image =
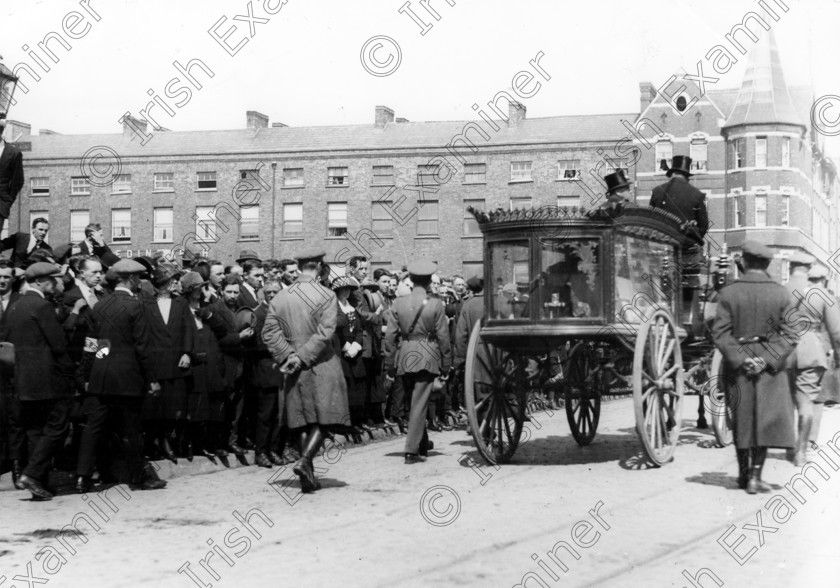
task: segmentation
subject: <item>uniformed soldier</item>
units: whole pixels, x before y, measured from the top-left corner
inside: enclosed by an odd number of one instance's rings
[[[793,405],[788,376],[785,367],[787,357],[793,350],[797,340],[796,333],[786,318],[793,309],[793,299],[786,289],[771,279],[766,270],[773,256],[772,250],[756,241],[747,241],[743,247],[743,276],[720,291],[716,316],[712,329],[713,341],[724,357],[724,379],[727,407],[733,414],[733,433],[739,468],[738,486],[751,494],[768,490],[760,480],[767,447],[790,448],[794,446]]]
[[[384,341],[384,369],[389,379],[393,380],[395,375],[401,377],[404,389],[411,392],[411,406],[405,448],[405,464],[411,464],[424,461],[429,449],[433,447],[426,430],[426,418],[427,406],[435,378],[446,381],[452,365],[452,357],[447,320],[443,303],[429,294],[431,277],[437,270],[436,264],[427,260],[418,260],[407,267],[414,287],[410,295],[395,299],[387,319],[388,323]]]
[[[606,200],[599,208],[605,211],[612,216],[618,216],[622,214],[624,205],[630,202],[630,185],[622,170],[618,170],[614,173],[608,174],[604,178],[607,185]]]
[[[302,492],[309,493],[321,488],[315,475],[312,461],[324,440],[324,429],[336,431],[349,428],[350,420],[346,386],[340,359],[333,342],[337,322],[338,304],[336,294],[320,282],[325,251],[313,248],[301,252],[296,256],[301,275],[294,284],[276,295],[270,303],[262,333],[264,343],[285,376],[284,389],[286,394],[279,399],[279,414],[283,414],[285,399],[285,412],[289,430],[306,428],[306,436],[302,442],[301,458],[295,463],[293,470],[300,478]]]
[[[789,358],[788,366],[791,372],[798,416],[798,436],[793,461],[797,467],[804,466],[807,461],[808,442],[817,440],[823,404],[817,402],[823,377],[829,366],[827,352],[832,347],[836,354],[840,349],[840,312],[834,298],[819,283],[828,271],[822,266],[813,266],[814,258],[799,251],[789,258],[791,274],[786,286],[796,300],[796,311],[788,320],[800,334],[800,339],[795,351]],[[826,338],[830,339],[830,347],[826,345]]]

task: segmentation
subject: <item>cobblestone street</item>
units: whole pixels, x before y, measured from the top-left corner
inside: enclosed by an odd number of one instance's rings
[[[401,437],[392,437],[343,451],[336,447],[317,461],[325,488],[313,495],[300,495],[291,469],[238,468],[206,475],[175,477],[164,491],[142,493],[113,489],[97,496],[64,495],[48,503],[32,503],[25,492],[0,491],[4,524],[0,538],[0,588],[20,587],[39,581],[54,586],[265,586],[282,571],[283,584],[306,586],[692,586],[688,577],[705,568],[727,586],[835,586],[840,568],[837,537],[839,476],[815,453],[812,459],[826,470],[827,481],[814,470],[808,475],[818,489],[814,494],[802,480],[789,491],[783,487],[796,472],[779,451],[771,454],[764,474],[775,493],[751,496],[735,488],[734,450],[715,448],[712,433],[691,428],[695,421],[687,419],[675,462],[654,470],[640,463],[640,449],[632,424],[632,400],[624,399],[603,404],[600,429],[591,447],[578,448],[569,434],[564,412],[536,414],[531,426],[533,433],[511,463],[498,469],[473,463],[463,455],[474,455],[471,439],[461,430],[432,435],[436,446],[426,464],[403,465]],[[840,428],[840,409],[825,412],[821,447],[840,461],[825,444]],[[79,513],[75,524],[83,536],[55,535]],[[785,496],[790,511],[776,501],[766,506],[773,495]],[[715,586],[708,573],[693,585]],[[682,416],[694,417],[692,399]],[[719,542],[731,524],[738,528]]]

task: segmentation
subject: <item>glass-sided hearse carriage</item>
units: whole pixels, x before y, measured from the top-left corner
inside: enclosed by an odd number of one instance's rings
[[[465,374],[466,405],[472,435],[479,451],[491,464],[510,460],[521,438],[529,396],[535,389],[556,386],[564,395],[566,415],[576,442],[587,445],[596,434],[602,396],[633,393],[637,430],[649,458],[659,466],[672,459],[679,435],[684,392],[715,395],[719,407],[721,391],[708,385],[717,368],[703,315],[714,314],[710,304],[696,305],[712,288],[695,296],[702,277],[684,291],[681,252],[688,243],[677,218],[660,210],[629,205],[618,214],[607,211],[547,207],[539,209],[485,212],[471,209],[484,236],[485,317],[474,326],[467,350]],[[726,443],[726,411],[713,411],[713,424],[722,444]]]

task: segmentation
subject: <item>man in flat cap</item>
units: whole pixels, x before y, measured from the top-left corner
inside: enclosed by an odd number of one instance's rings
[[[303,429],[301,458],[294,465],[294,471],[300,478],[302,492],[309,493],[320,488],[312,462],[324,440],[324,432],[349,427],[350,421],[347,391],[341,362],[333,342],[337,322],[338,304],[335,292],[319,283],[325,251],[315,248],[303,250],[296,256],[300,274],[296,282],[276,295],[270,303],[262,333],[265,344],[285,376],[284,392],[279,401],[279,413],[283,415],[285,401],[286,422],[290,431]]]
[[[837,303],[827,290],[820,285],[818,276],[827,275],[825,268],[813,272],[814,257],[798,252],[789,258],[791,277],[786,287],[795,299],[795,312],[786,319],[799,333],[800,339],[795,351],[788,357],[788,366],[791,371],[798,415],[798,435],[793,461],[795,466],[802,467],[807,461],[807,452],[809,441],[816,441],[823,407],[818,401],[825,372],[829,368],[828,353],[832,348],[840,352],[840,314]],[[812,271],[815,278],[811,279]]]
[[[768,489],[761,481],[762,470],[768,447],[792,448],[796,442],[793,421],[793,402],[785,363],[797,342],[797,334],[786,318],[793,309],[793,298],[785,288],[774,281],[765,271],[773,257],[773,251],[754,240],[744,243],[742,260],[744,271],[742,277],[721,289],[712,334],[714,342],[724,357],[724,380],[727,408],[733,415],[733,433],[739,469],[738,486],[751,494]]]
[[[21,486],[30,491],[35,499],[50,500],[53,494],[44,487],[53,457],[62,447],[69,428],[68,418],[73,398],[71,383],[73,364],[68,355],[64,332],[57,318],[54,305],[47,299],[54,294],[62,272],[57,266],[47,263],[34,263],[26,270],[24,276],[29,286],[27,292],[7,311],[0,339],[13,343],[15,350],[15,388],[20,401],[22,426],[26,433],[30,450],[30,458],[19,480]]]
[[[11,208],[15,202],[24,183],[24,173],[21,151],[6,142],[3,137],[6,126],[6,118],[0,118],[0,233],[9,216]]]
[[[452,357],[448,325],[443,303],[429,294],[432,275],[437,271],[437,265],[433,262],[421,259],[409,265],[408,270],[413,286],[412,294],[395,299],[387,318],[387,328],[384,340],[384,369],[389,379],[401,377],[405,392],[411,395],[409,423],[405,447],[405,464],[411,464],[424,461],[429,450],[434,448],[426,430],[427,406],[435,378],[446,381],[452,366]]]
[[[91,479],[96,463],[96,450],[102,440],[107,424],[113,423],[113,430],[118,431],[124,439],[124,452],[128,470],[130,488],[134,490],[153,490],[165,487],[166,482],[146,476],[141,431],[141,411],[145,397],[159,394],[162,386],[153,379],[155,368],[150,347],[150,334],[143,302],[137,295],[140,284],[140,275],[146,271],[144,265],[129,259],[122,259],[111,267],[117,280],[113,295],[102,300],[92,309],[90,327],[84,353],[83,366],[88,397],[88,421],[82,435],[77,466],[77,491],[84,493],[90,490]]]

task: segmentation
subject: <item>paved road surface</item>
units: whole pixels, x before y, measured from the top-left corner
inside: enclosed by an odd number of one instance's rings
[[[674,461],[661,469],[643,466],[633,427],[631,400],[604,403],[599,433],[592,445],[581,449],[571,439],[564,413],[537,415],[532,437],[518,452],[514,463],[497,470],[471,464],[472,443],[462,430],[433,435],[436,447],[427,463],[407,466],[402,463],[402,438],[393,438],[342,452],[335,448],[319,464],[325,488],[315,495],[299,496],[296,480],[284,486],[291,473],[252,467],[173,479],[166,491],[120,494],[113,488],[104,496],[62,496],[49,503],[32,503],[24,492],[0,491],[0,588],[58,587],[213,586],[248,588],[255,586],[479,586],[483,587],[596,586],[693,586],[688,577],[705,568],[724,586],[815,587],[840,585],[840,475],[816,455],[829,480],[812,471],[816,494],[801,481],[792,486],[800,500],[783,487],[798,471],[777,453],[768,458],[764,479],[775,484],[774,494],[750,496],[735,488],[734,450],[715,448],[710,433],[693,429],[689,419]],[[820,445],[840,464],[840,457],[824,444],[840,431],[840,408],[826,411]],[[54,536],[75,518],[83,536]],[[696,586],[716,586],[713,576],[699,577]],[[214,548],[217,552],[203,566],[199,563]],[[82,519],[86,514],[99,528],[94,530]],[[683,416],[692,416],[690,400]],[[731,524],[736,530],[721,539]],[[728,552],[718,541],[733,545]]]

